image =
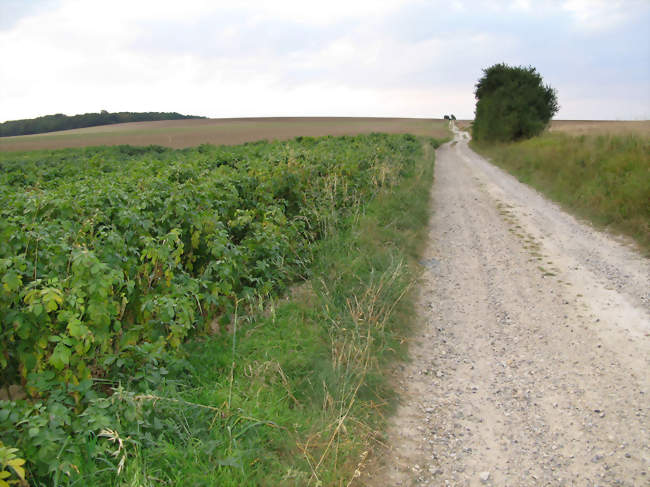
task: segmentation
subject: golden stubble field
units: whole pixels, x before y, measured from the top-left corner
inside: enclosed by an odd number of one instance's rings
[[[647,136],[650,137],[650,120],[638,121],[602,121],[598,120],[594,121],[584,120],[553,120],[549,130],[552,132],[560,132],[575,136],[584,135],[623,135],[627,134]],[[463,129],[467,129],[471,126],[472,120],[458,120],[456,123],[459,128]]]
[[[196,146],[203,143],[234,145],[263,139],[272,140],[284,140],[299,136],[350,135],[374,132],[399,133],[409,133],[444,138],[450,135],[447,121],[438,119],[399,118],[306,117],[280,117],[276,118],[202,119],[139,122],[100,126],[41,134],[0,138],[0,151],[12,151],[125,144],[144,146],[153,144],[175,148],[182,148]]]
[[[573,135],[606,135],[604,134],[619,135],[632,134],[637,135],[650,136],[650,120],[640,121],[596,121],[564,120],[555,120],[551,122],[550,132],[561,132]]]

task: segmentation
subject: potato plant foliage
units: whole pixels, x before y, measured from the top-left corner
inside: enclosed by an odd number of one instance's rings
[[[72,475],[80,463],[71,459],[101,457],[117,466],[119,458],[99,431],[111,431],[111,417],[135,418],[136,402],[114,400],[118,381],[128,376],[151,381],[165,368],[147,368],[176,351],[188,339],[229,331],[238,302],[248,297],[276,296],[291,283],[309,276],[310,244],[334,231],[338,221],[352,210],[356,211],[383,186],[394,184],[411,165],[421,145],[413,136],[373,134],[353,137],[299,138],[289,142],[263,142],[234,146],[202,146],[176,151],[155,146],[140,148],[128,146],[1,154],[0,159],[0,375],[2,386],[19,385],[27,395],[26,400],[0,402],[0,432],[6,445],[18,447],[34,472],[45,476]],[[80,451],[72,451],[65,438],[78,434],[89,435]]]

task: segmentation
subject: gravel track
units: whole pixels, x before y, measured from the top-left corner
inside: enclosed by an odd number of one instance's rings
[[[387,450],[360,479],[363,486],[449,485],[454,486],[650,486],[650,263],[629,244],[581,223],[525,185],[471,151],[466,133],[457,132],[455,139],[437,151],[429,245],[422,263],[426,266],[419,303],[420,328],[410,346],[411,362],[395,371],[395,381],[403,399],[388,431]]]

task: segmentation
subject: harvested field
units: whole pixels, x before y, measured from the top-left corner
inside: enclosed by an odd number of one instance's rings
[[[599,120],[595,121],[567,120],[552,120],[550,130],[552,132],[561,132],[576,136],[583,135],[619,135],[630,134],[646,136],[650,136],[650,121],[646,120],[642,121],[603,121]],[[458,120],[455,125],[462,130],[467,130],[471,127],[472,120]]]
[[[204,143],[233,145],[259,140],[288,139],[298,136],[351,135],[374,132],[399,133],[409,133],[444,138],[450,135],[447,122],[439,119],[393,118],[309,117],[275,118],[203,119],[140,122],[110,125],[41,134],[0,138],[0,151],[10,151],[127,144],[139,146],[158,145],[176,148],[192,147]]]
[[[554,131],[566,133],[570,135],[602,135],[606,134],[615,135],[633,134],[638,135],[650,136],[650,121],[588,121],[552,120],[550,131]]]

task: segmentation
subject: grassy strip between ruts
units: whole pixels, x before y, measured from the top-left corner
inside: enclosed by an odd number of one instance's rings
[[[156,358],[134,373],[134,382],[114,389],[109,398],[97,400],[92,414],[101,415],[101,407],[111,413],[102,418],[115,417],[120,423],[138,424],[137,430],[106,426],[97,435],[89,435],[85,447],[89,459],[108,442],[114,453],[104,466],[62,465],[53,471],[52,485],[271,485],[350,485],[381,429],[383,414],[390,409],[392,393],[384,378],[385,366],[404,352],[402,344],[410,326],[412,290],[418,271],[416,257],[426,234],[429,192],[433,175],[434,139],[421,139],[423,149],[415,164],[404,171],[398,186],[388,185],[346,217],[346,223],[314,245],[310,279],[292,289],[285,299],[236,302],[232,320],[216,334],[185,343],[177,357],[156,365]],[[52,428],[58,411],[48,407],[48,416],[37,415],[44,405],[37,403],[20,413],[42,422],[29,428]],[[6,407],[2,420],[15,423],[14,412]],[[70,445],[62,444],[61,453]]]
[[[158,395],[128,397],[139,407],[150,407],[158,418],[177,425],[163,441],[148,449],[126,446],[127,462],[121,477],[126,485],[171,485],[215,485],[226,486],[255,485],[350,485],[382,426],[382,416],[390,407],[392,393],[383,376],[387,363],[403,354],[403,337],[408,335],[413,285],[418,275],[417,255],[426,234],[429,192],[433,175],[434,141],[426,141],[424,154],[398,187],[380,194],[343,231],[317,244],[312,279],[294,289],[289,298],[264,307],[256,319],[233,323],[231,332],[192,344],[187,350],[192,373],[189,377],[170,377]]]
[[[619,231],[634,238],[646,254],[650,251],[650,140],[647,136],[631,135],[585,135],[576,137],[558,133],[547,133],[542,136],[519,142],[504,144],[480,144],[472,141],[473,148],[516,176],[521,181],[531,185],[575,213],[592,221],[598,225]]]

